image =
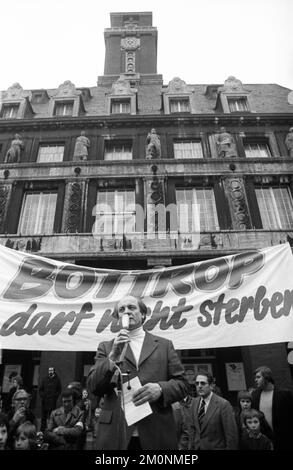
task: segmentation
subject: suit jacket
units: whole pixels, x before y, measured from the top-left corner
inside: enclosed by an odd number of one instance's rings
[[[238,432],[233,410],[229,402],[223,398],[213,393],[206,413],[202,421],[202,426],[200,430],[198,418],[198,410],[201,397],[194,398],[191,407],[192,431],[190,448],[194,450],[218,450],[222,449],[229,450],[233,450],[238,449]]]
[[[293,415],[293,394],[288,390],[282,390],[275,387],[273,393],[272,409],[273,441],[274,450],[285,449],[292,449],[293,443],[292,425]],[[252,407],[259,410],[261,389],[257,389],[252,394]]]
[[[129,379],[138,376],[142,385],[152,382],[159,383],[162,389],[162,395],[157,401],[150,403],[153,413],[136,423],[142,448],[146,450],[157,450],[178,449],[176,430],[171,404],[183,398],[187,393],[183,367],[171,341],[146,332],[140,356],[138,368],[131,349],[128,345],[123,363],[121,367],[122,372],[129,371]],[[110,353],[114,340],[107,342],[102,342],[98,348],[96,363],[89,372],[88,381],[88,388],[94,394],[100,396],[104,395],[104,405],[98,421],[97,438],[97,449],[108,450],[116,450],[126,449],[133,432],[134,426],[127,426],[121,406],[120,399],[117,395],[113,378],[113,371],[108,357]]]

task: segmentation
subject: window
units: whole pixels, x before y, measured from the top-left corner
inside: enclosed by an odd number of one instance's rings
[[[16,118],[18,113],[19,105],[19,104],[8,105],[7,103],[7,105],[3,105],[2,114],[2,118],[7,119]]]
[[[65,102],[56,102],[55,106],[55,110],[54,115],[57,116],[72,116],[73,112],[73,101],[67,101]]]
[[[130,113],[131,108],[130,105],[130,100],[128,99],[122,99],[118,100],[116,99],[112,99],[111,102],[111,113],[114,114],[126,113]]]
[[[106,141],[105,148],[104,159],[107,160],[131,160],[132,158],[132,143],[130,142],[120,142]]]
[[[176,189],[177,217],[179,229],[180,233],[187,233],[219,230],[219,226],[213,189],[205,188],[186,188],[182,189]]]
[[[202,146],[200,141],[176,141],[178,142],[174,142],[174,157],[178,159],[183,158],[203,158],[203,153]]]
[[[29,235],[44,234],[48,235],[53,233],[54,222],[57,198],[57,192],[26,192],[24,199],[19,223],[18,232],[22,235]]]
[[[48,144],[44,145],[40,145],[39,148],[38,152],[37,161],[38,163],[57,162],[61,162],[63,161],[64,149],[64,145],[52,144]]]
[[[246,142],[248,143],[244,143],[245,154],[247,158],[264,158],[271,157],[271,154],[269,146],[266,142],[250,142],[252,143]]]
[[[185,112],[189,112],[190,110],[189,103],[189,99],[176,99],[172,98],[171,100],[170,98],[170,112],[172,113]]]
[[[239,97],[235,98],[228,98],[228,103],[230,111],[231,112],[245,112],[249,111],[248,106],[247,99],[244,97]]]
[[[97,199],[95,232],[102,235],[115,236],[120,236],[131,233],[135,231],[135,194],[134,190],[110,190],[108,191],[98,191]]]
[[[276,187],[257,188],[255,189],[262,225],[264,229],[293,229],[293,202],[291,193],[288,187],[284,186]]]

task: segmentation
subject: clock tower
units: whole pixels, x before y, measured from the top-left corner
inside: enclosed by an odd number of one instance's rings
[[[105,29],[104,35],[105,39],[105,56],[104,77],[124,75],[131,77],[139,77],[142,75],[157,75],[157,28],[152,26],[152,12],[130,12],[128,13],[110,13],[111,23],[111,27]]]

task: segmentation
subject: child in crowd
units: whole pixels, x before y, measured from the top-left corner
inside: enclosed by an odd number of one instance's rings
[[[239,391],[237,397],[237,404],[238,406],[235,411],[235,419],[238,427],[239,433],[239,438],[240,440],[243,430],[247,428],[246,427],[244,423],[243,418],[244,412],[250,410],[252,407],[252,400],[250,392],[248,391],[242,390],[244,391]]]
[[[8,437],[9,424],[7,416],[3,413],[0,413],[0,450],[6,450],[8,449],[7,445]]]
[[[240,450],[273,450],[272,441],[266,436],[261,432],[261,426],[263,418],[263,414],[257,410],[253,409],[243,412],[243,421],[246,427],[246,432],[243,432],[241,437],[240,444]]]
[[[15,450],[36,450],[37,448],[37,435],[36,426],[29,421],[26,421],[17,428],[15,436],[14,445]]]

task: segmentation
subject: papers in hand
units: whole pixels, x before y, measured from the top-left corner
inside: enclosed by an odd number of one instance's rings
[[[138,377],[135,377],[129,381],[123,384],[124,408],[125,417],[128,427],[135,423],[152,413],[152,410],[148,402],[141,405],[135,406],[132,400],[132,396],[138,389],[142,387],[141,383]],[[129,383],[131,388],[128,390]]]

